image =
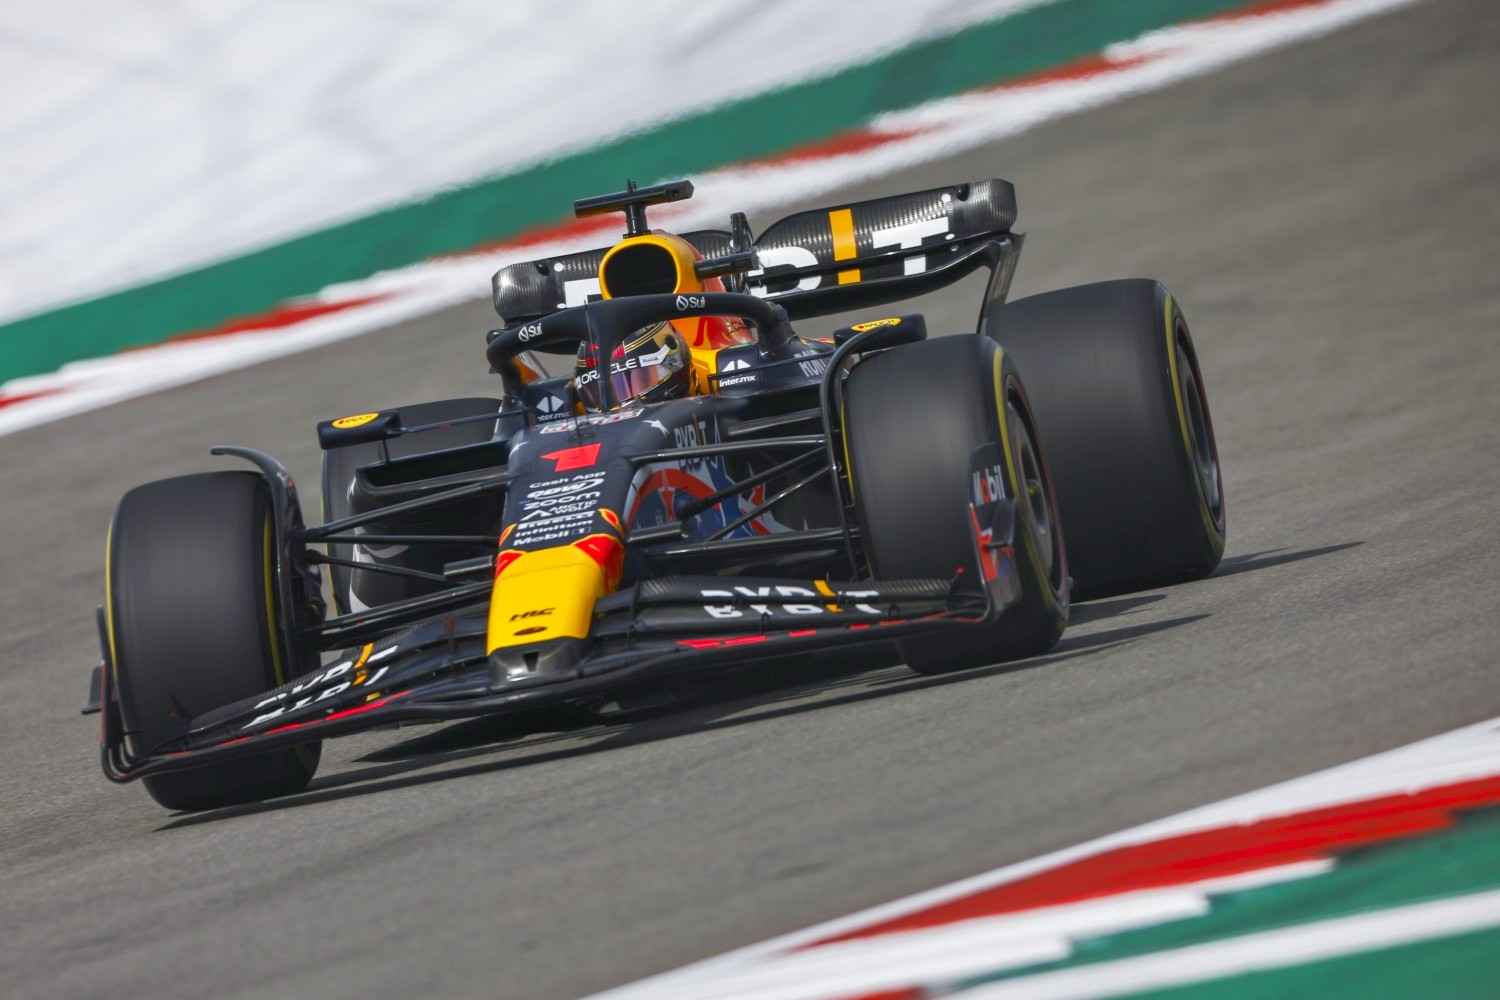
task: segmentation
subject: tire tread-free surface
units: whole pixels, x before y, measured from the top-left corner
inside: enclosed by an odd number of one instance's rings
[[[1173,363],[1187,364],[1186,348],[1179,350],[1181,312],[1160,282],[1123,278],[1029,296],[991,311],[988,333],[1005,347],[1025,379],[1056,487],[1075,589],[1081,598],[1106,596],[1205,577],[1219,562],[1224,539],[1222,505],[1206,514],[1193,458],[1184,441]]]
[[[261,693],[290,679],[287,665],[277,666],[273,651],[275,621],[269,605],[270,493],[261,474],[243,471],[218,471],[155,481],[133,489],[122,498],[110,531],[110,605],[121,711],[130,746],[137,753],[149,753],[180,734],[183,724],[220,706]],[[143,779],[142,785],[158,803],[172,810],[200,810],[303,791],[317,765],[316,745],[273,751],[253,758]]]
[[[844,417],[857,516],[876,579],[949,578],[962,571],[977,579],[969,507],[971,458],[975,449],[1015,434],[1009,398],[995,399],[995,346],[981,337],[959,335],[915,343],[868,357],[855,366],[847,381]],[[1052,546],[1052,539],[1037,536],[1013,469],[1005,468],[1005,495],[1017,502],[1015,551],[1021,577],[1022,597],[994,624],[916,637],[898,644],[898,650],[913,669],[925,674],[946,673],[1037,654],[1053,647],[1067,622],[1066,573],[1060,558],[1048,572],[1038,546]],[[1007,394],[1016,369],[1001,357],[1001,394]],[[1036,581],[1051,576],[1045,591]],[[1006,427],[999,421],[1004,406]],[[1019,456],[1018,442],[1010,447]]]

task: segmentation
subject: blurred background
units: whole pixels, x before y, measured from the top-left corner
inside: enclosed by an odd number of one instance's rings
[[[912,0],[508,4],[369,0],[60,1],[0,8],[0,566],[0,882],[0,960],[7,996],[399,996],[575,997],[1193,807],[1500,715],[1499,628],[1500,354],[1493,263],[1500,251],[1500,6],[1485,0]],[[200,816],[174,816],[99,777],[94,721],[78,718],[96,648],[105,531],[120,493],[146,480],[220,467],[209,447],[238,442],[279,456],[319,509],[318,420],[430,399],[494,393],[482,354],[491,274],[501,264],[612,243],[619,222],[571,219],[572,199],[687,176],[697,196],[651,215],[663,228],[721,226],[739,209],[760,229],[785,212],[996,176],[1016,183],[1025,246],[1012,297],[1118,277],[1159,277],[1183,304],[1201,360],[1226,478],[1230,547],[1219,573],[1195,584],[1079,606],[1058,649],[1033,661],[934,682],[892,663],[815,662],[714,702],[627,726],[562,723],[375,733],[329,744],[319,777],[303,796]],[[963,287],[921,301],[934,334],[973,330],[978,292]]]

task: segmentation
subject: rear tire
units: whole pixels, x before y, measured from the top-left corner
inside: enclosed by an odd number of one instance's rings
[[[1038,654],[1056,644],[1067,622],[1069,603],[1068,569],[1051,484],[1024,389],[1015,365],[991,341],[968,334],[914,343],[875,355],[854,367],[846,384],[845,431],[856,511],[864,546],[876,579],[950,578],[961,568],[978,580],[968,509],[971,457],[976,446],[999,441],[1003,425],[1010,447],[1003,450],[1006,495],[1018,501],[1015,548],[1024,596],[992,625],[958,628],[897,643],[905,662],[920,674],[940,674]]]
[[[1224,547],[1226,521],[1218,456],[1203,381],[1185,319],[1169,292],[1156,280],[1130,279],[1069,288],[1025,298],[991,311],[987,329],[1024,373],[1055,481],[1058,505],[1067,528],[1067,546],[1076,599],[1089,599],[1186,581],[1209,575],[1219,563]]]
[[[163,480],[132,489],[122,498],[111,526],[106,579],[108,634],[128,749],[135,755],[150,753],[181,734],[187,721],[217,707],[267,691],[289,680],[303,665],[282,663],[272,578],[275,549],[269,489],[261,474],[226,470]],[[203,810],[305,790],[317,766],[321,744],[313,743],[192,770],[143,778],[147,791],[159,804],[174,810]]]

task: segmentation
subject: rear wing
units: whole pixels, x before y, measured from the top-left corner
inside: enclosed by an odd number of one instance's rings
[[[783,307],[793,320],[882,305],[937,290],[984,266],[992,273],[981,310],[981,323],[991,304],[1005,301],[1024,237],[1010,230],[1017,216],[1014,186],[1005,180],[991,179],[797,213],[774,223],[753,242],[758,268],[746,274],[748,291]],[[598,270],[608,247],[510,265],[493,275],[494,305],[506,328],[600,298]],[[706,258],[721,257],[739,249],[728,231],[709,230],[680,234]]]

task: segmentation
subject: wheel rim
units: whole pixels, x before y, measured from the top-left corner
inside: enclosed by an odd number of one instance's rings
[[[1176,345],[1179,386],[1184,405],[1192,464],[1203,496],[1216,524],[1222,520],[1222,483],[1217,451],[1195,360],[1185,348],[1182,340],[1183,332],[1179,329]]]
[[[1029,429],[1013,408],[1009,408],[1018,469],[1020,495],[1017,499],[1017,508],[1025,510],[1036,542],[1044,573],[1048,580],[1055,583],[1055,569],[1058,563],[1058,541],[1052,514],[1053,504],[1049,488]]]

